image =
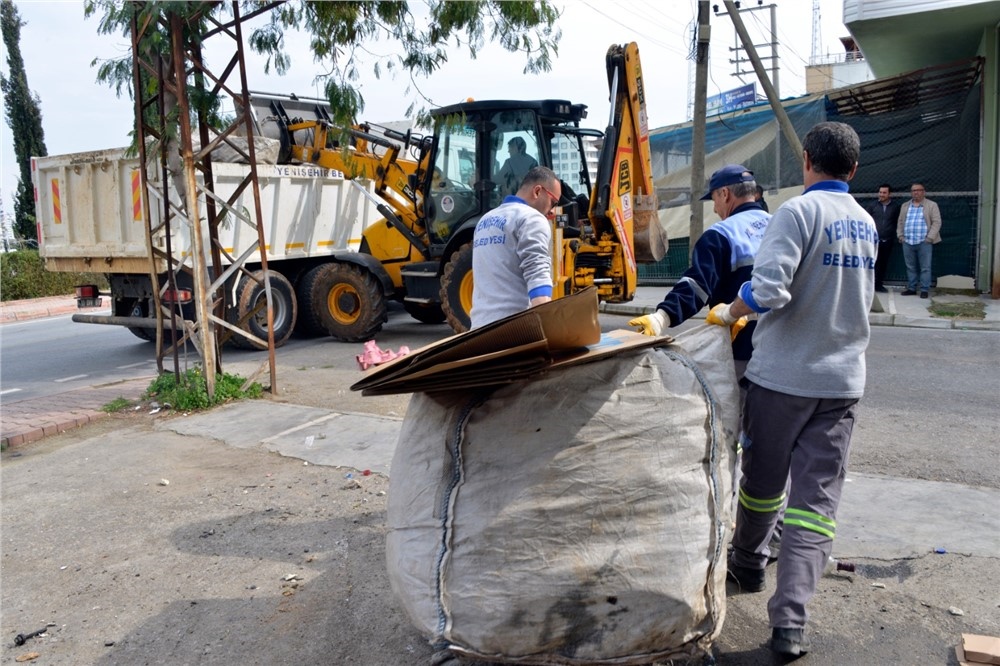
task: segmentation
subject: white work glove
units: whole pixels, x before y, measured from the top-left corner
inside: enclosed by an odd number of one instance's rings
[[[731,303],[729,304],[719,304],[711,309],[706,318],[706,323],[711,325],[726,326],[730,328],[731,341],[734,341],[741,330],[745,327],[749,320],[747,316],[737,318],[731,312]]]
[[[629,321],[627,325],[638,327],[643,335],[652,336],[661,336],[664,329],[670,327],[670,321],[669,317],[665,311],[658,309],[651,314],[640,316]]]

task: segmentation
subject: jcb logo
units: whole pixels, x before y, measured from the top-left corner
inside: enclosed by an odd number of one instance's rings
[[[621,195],[632,190],[630,179],[630,166],[628,160],[622,159],[619,164],[618,177],[618,194]]]
[[[637,91],[638,101],[640,105],[645,105],[644,92],[644,88],[642,79],[641,75],[636,78],[636,85]]]

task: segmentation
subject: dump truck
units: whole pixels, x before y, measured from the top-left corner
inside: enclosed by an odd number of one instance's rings
[[[140,339],[154,340],[156,328],[150,265],[139,161],[122,148],[32,158],[39,246],[47,270],[106,274],[110,289],[111,315],[75,313],[74,321],[125,326]],[[360,188],[339,172],[310,165],[257,164],[272,290],[274,339],[277,347],[284,343],[295,328],[308,333],[321,333],[319,317],[294,291],[308,283],[316,268],[327,264],[332,256],[357,256],[364,229],[382,217]],[[228,321],[237,322],[265,297],[263,284],[237,272],[227,284]],[[213,164],[216,193],[227,199],[247,176],[250,165],[218,161]],[[256,233],[244,224],[220,224],[220,241],[229,255],[239,256],[258,241]],[[183,256],[192,250],[188,225],[174,224],[169,238],[174,256]],[[190,304],[192,285],[182,283],[186,273],[180,273],[176,289],[163,292],[164,302]],[[92,284],[77,287],[79,306],[96,306],[103,297]],[[261,310],[244,324],[257,338],[267,339],[267,321]],[[248,189],[237,199],[236,208],[253,208],[252,195]],[[154,246],[166,248],[167,236],[162,230],[153,239]],[[246,266],[250,272],[260,271],[259,260],[251,255]],[[238,346],[256,346],[238,334],[230,339]],[[167,267],[163,263],[154,269],[165,285]],[[149,205],[152,216],[159,218],[161,205]]]

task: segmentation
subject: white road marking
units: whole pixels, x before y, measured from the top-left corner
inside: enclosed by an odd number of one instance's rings
[[[116,366],[117,369],[129,369],[133,368],[147,365],[156,361],[148,360],[131,364]]]
[[[14,388],[12,389],[8,389],[0,391],[0,396],[16,392],[23,390],[19,388]]]
[[[89,375],[85,374],[81,374],[77,375],[59,379],[54,380],[55,383],[61,383],[79,379],[85,378]]]

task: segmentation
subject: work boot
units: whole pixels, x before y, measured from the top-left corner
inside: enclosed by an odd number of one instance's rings
[[[789,656],[800,656],[808,653],[811,648],[811,644],[807,636],[804,628],[774,628],[769,646],[772,651],[778,654]]]
[[[926,299],[929,297],[929,293],[926,291],[924,291],[920,293],[920,298],[922,299]]]
[[[736,583],[741,593],[756,593],[764,590],[765,586],[765,571],[762,569],[754,569],[733,564],[730,559],[727,565],[727,578]]]
[[[902,292],[901,293],[902,296],[909,296],[916,295],[916,291],[909,289],[907,289]]]

